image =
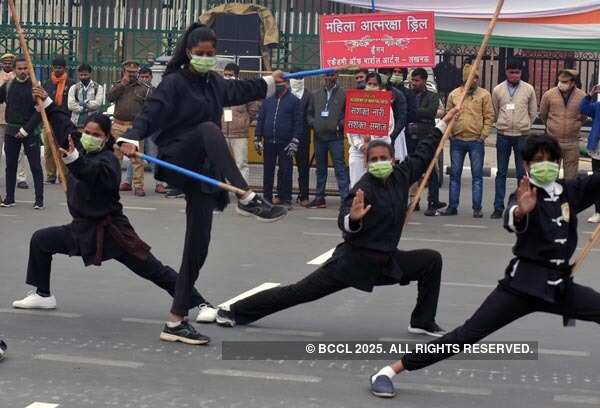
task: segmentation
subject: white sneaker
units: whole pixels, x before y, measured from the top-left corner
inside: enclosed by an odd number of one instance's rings
[[[201,323],[212,323],[216,320],[217,314],[217,309],[210,304],[203,304],[199,305],[199,312],[197,316],[196,322]]]
[[[594,215],[590,217],[587,221],[589,223],[600,223],[600,213],[595,213]]]
[[[32,291],[23,299],[15,301],[12,303],[13,308],[24,309],[56,309],[56,298],[52,295],[48,297],[43,297],[39,295],[34,291]]]

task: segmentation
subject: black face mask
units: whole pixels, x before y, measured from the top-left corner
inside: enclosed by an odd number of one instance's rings
[[[366,81],[360,81],[356,83],[356,89],[365,89],[366,87]]]
[[[82,84],[84,84],[86,86],[91,82],[91,78],[87,78],[89,79],[81,80]]]
[[[279,95],[283,94],[287,88],[286,87],[285,85],[276,85],[275,90],[276,88],[276,94]]]

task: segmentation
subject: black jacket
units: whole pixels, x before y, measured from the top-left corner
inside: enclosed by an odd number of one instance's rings
[[[401,285],[409,283],[403,276],[402,265],[398,260],[399,256],[398,245],[402,232],[408,201],[410,186],[420,178],[432,159],[442,134],[439,130],[435,129],[430,136],[421,140],[414,154],[410,155],[401,163],[396,165],[390,177],[384,182],[366,173],[356,184],[342,204],[338,218],[338,224],[343,233],[344,242],[337,247],[332,257],[323,267],[331,266],[336,278],[355,288],[370,292],[381,276],[390,277]],[[371,205],[371,209],[359,223],[349,221],[346,226],[346,218],[349,214],[352,203],[358,189],[362,189],[365,195],[365,205]],[[348,232],[347,226],[354,232]]]
[[[308,124],[308,119],[309,109],[312,102],[312,97],[313,99],[312,93],[305,89],[303,93],[302,98],[300,98],[300,109],[302,113],[302,117],[303,133],[300,139],[301,144],[305,144],[310,143],[310,127]]]
[[[577,214],[585,210],[600,199],[600,175],[596,174],[590,176],[582,176],[569,181],[561,180],[557,182],[560,193],[550,195],[542,188],[538,188],[537,205],[533,211],[517,223],[510,223],[513,208],[517,206],[516,193],[511,194],[504,218],[504,225],[508,231],[516,233],[516,242],[513,248],[514,258],[510,263],[506,271],[506,277],[499,282],[505,286],[552,302],[557,301],[571,270],[570,260],[577,246]]]
[[[58,144],[64,148],[68,147],[68,136],[73,137],[79,156],[76,160],[67,165],[68,182],[67,203],[69,211],[73,218],[70,228],[75,244],[74,252],[69,255],[81,255],[86,266],[91,264],[100,265],[102,261],[114,258],[126,252],[143,259],[148,255],[150,247],[139,238],[123,213],[119,193],[121,177],[121,167],[112,150],[112,141],[98,153],[85,153],[79,141],[81,135],[72,124],[69,114],[53,103],[46,110]]]
[[[414,93],[409,89],[402,84],[392,85],[392,88],[397,90],[401,92],[404,96],[406,100],[407,108],[406,120],[406,124],[411,123],[415,121],[416,107],[416,101]]]
[[[408,108],[406,97],[404,95],[401,91],[393,87],[391,88],[392,96],[392,110],[394,118],[394,127],[393,131],[390,136],[392,141],[392,144],[405,127],[406,123]]]
[[[15,79],[7,82],[0,88],[0,103],[6,103],[6,109],[5,117],[7,124],[7,135],[14,136],[22,127],[30,136],[41,122],[41,115],[36,111],[32,93],[32,84],[30,79],[24,82],[20,82]]]
[[[300,105],[300,100],[288,90],[280,97],[274,95],[264,100],[260,108],[257,118],[256,131],[255,136],[257,140],[263,140],[269,143],[282,143],[287,144],[294,138],[300,140],[304,132],[304,122]]]
[[[169,143],[169,139],[176,137],[179,133],[187,131],[204,122],[212,122],[220,127],[224,107],[241,105],[266,97],[267,89],[267,83],[261,78],[246,80],[227,81],[218,74],[212,71],[205,75],[199,75],[192,73],[187,69],[182,69],[164,77],[160,84],[147,99],[141,112],[133,122],[133,127],[123,136],[128,139],[141,140],[159,131],[155,140],[159,147]]]
[[[419,102],[417,104],[417,98],[415,93],[411,89],[415,102],[415,114],[414,121],[408,125],[409,135],[414,138],[419,138],[428,135],[433,127],[435,126],[435,119],[439,106],[440,102],[438,94],[427,90],[425,90],[421,97]]]
[[[74,80],[67,78],[63,93],[62,103],[59,107],[68,113],[70,112],[68,106],[68,93],[71,86],[75,84]],[[55,100],[56,90],[56,86],[50,78],[44,83],[43,87],[46,91],[48,93],[49,97]]]

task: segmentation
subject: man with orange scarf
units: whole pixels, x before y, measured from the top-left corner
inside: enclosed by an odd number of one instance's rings
[[[73,84],[72,80],[68,78],[68,74],[66,70],[66,60],[61,56],[56,56],[52,62],[52,72],[50,78],[45,82],[44,87],[46,91],[55,102],[55,104],[64,110],[68,114],[70,113],[68,107],[68,91]],[[48,184],[52,184],[56,183],[57,177],[56,168],[52,154],[50,149],[46,148],[44,150],[44,155],[46,174],[46,181]],[[44,135],[44,145],[48,147],[47,139]]]

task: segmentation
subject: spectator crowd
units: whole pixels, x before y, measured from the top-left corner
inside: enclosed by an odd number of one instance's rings
[[[462,172],[468,155],[472,184],[472,216],[476,218],[484,217],[483,184],[486,141],[496,128],[496,158],[495,191],[490,216],[494,219],[502,218],[506,203],[506,184],[512,155],[516,179],[521,180],[525,175],[521,151],[536,119],[540,119],[547,134],[557,139],[562,149],[562,168],[565,179],[577,177],[581,152],[579,141],[581,128],[588,117],[593,121],[585,152],[591,159],[593,172],[600,172],[600,86],[594,86],[588,95],[578,87],[579,73],[572,69],[561,69],[555,86],[542,95],[539,108],[535,88],[522,79],[522,63],[518,60],[507,62],[504,80],[490,92],[480,85],[478,71],[471,87],[465,90],[464,85],[472,67],[467,63],[462,70],[462,82],[453,78],[461,76],[460,71],[445,54],[433,71],[437,83],[434,87],[426,69],[416,68],[410,72],[405,68],[362,70],[355,73],[353,87],[370,91],[388,90],[391,94],[389,135],[381,137],[344,134],[346,91],[340,84],[337,73],[323,75],[321,87],[313,91],[306,88],[304,79],[292,79],[278,85],[274,95],[262,101],[224,109],[221,126],[229,148],[244,178],[250,178],[249,147],[263,157],[263,197],[271,203],[291,208],[295,205],[307,208],[327,208],[326,187],[330,162],[333,166],[339,196],[343,199],[352,187],[368,170],[364,155],[367,142],[376,138],[394,146],[396,160],[401,161],[415,151],[418,142],[432,131],[437,120],[464,99],[461,112],[450,134],[450,177],[448,203],[441,201],[439,191],[444,169],[436,165],[429,181],[425,216],[456,216],[459,211]],[[32,98],[32,85],[24,58],[7,53],[0,57],[0,151],[4,151],[6,171],[6,189],[0,207],[15,206],[15,188],[29,189],[24,156],[28,162],[34,188],[34,209],[44,209],[44,184],[59,183],[52,150],[41,146],[48,146],[48,135],[43,134],[40,115]],[[127,60],[122,66],[122,78],[108,89],[95,81],[92,67],[85,63],[76,68],[76,79],[70,79],[65,59],[58,55],[52,62],[52,72],[43,87],[59,108],[69,114],[74,125],[81,130],[89,116],[105,110],[109,104],[114,104],[112,137],[117,138],[125,134],[153,91],[152,69]],[[145,196],[145,162],[140,159],[127,160],[127,170],[119,190],[141,197]],[[184,192],[155,181],[154,191],[169,198],[182,197]],[[230,62],[223,70],[223,78],[233,81],[240,79],[240,67]],[[155,156],[157,148],[151,137],[140,143],[140,150]],[[311,201],[309,187],[313,160],[316,171],[316,187]],[[600,203],[596,203],[596,212],[588,222],[600,223]],[[297,169],[297,197],[293,200],[294,162]],[[249,142],[251,126],[255,126],[253,147]],[[416,184],[411,190],[411,200],[415,200]],[[124,159],[117,151],[118,160]]]

